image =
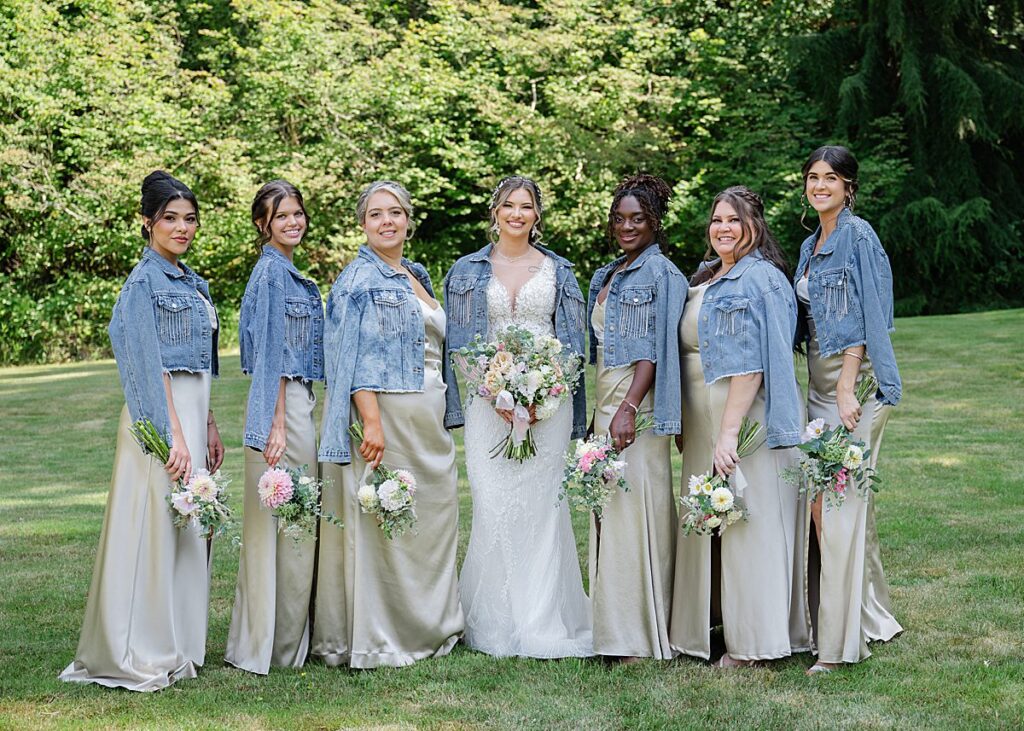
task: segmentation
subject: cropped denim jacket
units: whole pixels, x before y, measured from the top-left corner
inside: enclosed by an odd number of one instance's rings
[[[803,242],[794,281],[798,281],[809,267],[808,280],[810,307],[822,357],[831,357],[853,346],[864,345],[879,384],[880,402],[895,406],[902,396],[902,385],[889,333],[894,330],[893,276],[888,258],[876,234],[868,223],[844,208],[838,218],[836,227],[817,254],[812,254],[821,227]],[[795,340],[796,345],[804,344],[811,336],[802,316]]]
[[[113,310],[108,331],[132,422],[147,417],[170,444],[170,422],[162,374],[180,371],[193,373],[206,372],[218,375],[217,331],[212,327],[207,308],[200,296],[212,303],[207,282],[180,261],[181,270],[148,246],[122,287]]]
[[[344,464],[352,462],[349,434],[351,395],[360,390],[391,393],[422,392],[424,381],[424,354],[425,328],[420,303],[406,276],[390,267],[366,245],[360,247],[357,258],[344,269],[333,286],[327,302],[325,331],[326,381],[329,397],[323,424],[319,454],[320,461]],[[430,295],[434,296],[429,276],[422,265],[403,259],[403,263],[416,277]]]
[[[469,344],[477,334],[486,339],[489,335],[487,292],[492,273],[489,257],[493,245],[489,244],[480,250],[457,260],[445,277],[444,290],[447,325],[446,342],[449,350],[454,351]],[[554,331],[557,338],[568,351],[577,354],[582,360],[584,351],[583,296],[572,270],[572,264],[562,257],[539,245],[533,245],[554,262],[556,269],[556,292],[554,316]],[[455,370],[447,356],[444,364],[446,381],[449,385],[446,400],[445,426],[450,429],[464,425],[464,418]],[[580,383],[573,394],[573,419],[572,438],[584,437],[586,430],[586,399],[584,383]]]
[[[729,377],[762,372],[765,398],[767,445],[771,448],[794,446],[800,442],[803,429],[801,401],[795,374],[792,346],[797,314],[795,294],[785,275],[756,250],[743,257],[723,276],[707,287],[698,317],[698,332],[703,373],[707,384]]]
[[[613,278],[605,304],[605,328],[603,336],[604,365],[610,368],[629,365],[643,359],[656,364],[655,380],[654,433],[660,435],[681,434],[681,402],[678,328],[685,303],[687,289],[686,280],[676,267],[662,254],[657,244],[652,244],[643,251],[633,263]],[[590,321],[599,293],[613,272],[626,258],[620,257],[597,271],[590,282],[588,297],[587,319],[590,342],[590,364],[596,364],[598,341]]]
[[[244,445],[262,451],[265,447],[275,412],[281,377],[306,381],[324,380],[323,334],[324,324],[323,305],[319,290],[313,281],[302,276],[288,258],[272,246],[266,245],[250,276],[241,304],[239,335],[242,372],[252,377],[248,397]]]

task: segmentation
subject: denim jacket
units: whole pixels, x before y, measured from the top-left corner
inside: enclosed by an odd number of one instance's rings
[[[489,257],[493,245],[488,244],[479,251],[461,258],[451,267],[444,280],[444,291],[447,320],[446,342],[449,350],[453,351],[469,344],[477,334],[486,339],[489,334],[487,292],[492,273]],[[554,318],[554,334],[567,350],[582,357],[584,352],[583,296],[572,270],[572,264],[562,257],[539,245],[533,245],[552,260],[556,267],[556,292]],[[446,381],[449,385],[446,398],[445,426],[450,429],[464,425],[464,418],[455,369],[446,356],[444,364]],[[586,404],[585,385],[581,382],[573,393],[573,438],[584,437],[586,430]]]
[[[274,247],[267,244],[252,272],[243,297],[240,314],[239,333],[242,372],[252,377],[249,393],[244,438],[244,445],[259,450],[264,450],[274,416],[281,377],[294,378],[306,381],[323,380],[323,306],[319,290],[313,281],[302,276],[291,261]]]
[[[178,371],[218,373],[217,331],[212,327],[206,306],[200,298],[200,294],[212,303],[207,282],[180,261],[181,270],[148,246],[122,287],[114,307],[108,331],[132,422],[147,417],[170,444],[170,421],[162,374]]]
[[[332,288],[327,302],[325,332],[326,379],[329,398],[324,417],[319,452],[319,461],[346,464],[351,462],[349,429],[351,408],[351,394],[360,390],[393,393],[423,392],[425,328],[420,303],[406,276],[390,267],[366,245],[360,247],[357,258],[344,269]],[[430,295],[434,296],[428,273],[422,265],[403,259],[403,263],[416,277]]]
[[[681,402],[678,328],[685,303],[687,288],[685,279],[676,267],[662,254],[657,244],[652,244],[643,251],[633,263],[612,280],[606,301],[605,330],[603,337],[604,365],[610,368],[629,365],[640,360],[656,363],[655,380],[654,433],[660,435],[681,434]],[[590,363],[595,365],[597,356],[597,339],[590,321],[599,293],[612,273],[626,258],[620,257],[597,271],[591,280],[588,297],[587,319],[590,342]]]
[[[756,250],[743,257],[723,276],[708,286],[699,312],[698,329],[702,367],[706,383],[710,384],[723,378],[762,372],[765,398],[767,445],[771,448],[794,446],[800,442],[803,429],[801,401],[795,374],[792,346],[797,314],[795,292],[783,273]]]
[[[902,396],[902,385],[889,333],[894,330],[893,276],[888,258],[876,234],[868,223],[844,207],[838,218],[836,227],[817,254],[811,255],[820,233],[820,228],[803,242],[794,281],[800,280],[809,264],[808,281],[810,306],[822,357],[833,356],[853,346],[864,345],[879,384],[880,402],[895,406]],[[795,343],[799,346],[810,338],[809,332],[801,317]]]

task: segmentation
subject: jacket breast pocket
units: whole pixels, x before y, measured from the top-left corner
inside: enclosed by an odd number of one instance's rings
[[[716,323],[715,330],[715,335],[734,336],[742,336],[746,330],[747,313],[749,306],[749,300],[744,297],[728,297],[714,302]]]
[[[449,280],[447,287],[447,300],[445,304],[445,313],[452,323],[461,327],[470,326],[472,318],[472,297],[476,282],[475,278],[469,277],[457,277]]]
[[[625,288],[619,295],[619,325],[621,337],[630,338],[642,338],[647,336],[654,327],[655,312],[654,307],[654,287],[650,286]]]
[[[392,290],[378,290],[372,292],[371,295],[380,331],[384,336],[397,336],[405,334],[408,328],[407,299],[406,294],[400,291]]]
[[[191,299],[188,295],[160,294],[156,296],[156,315],[158,336],[161,342],[170,345],[176,345],[186,343],[191,339],[192,312],[192,304]]]
[[[285,339],[288,346],[294,349],[306,349],[309,345],[312,333],[313,319],[312,309],[309,302],[300,298],[287,298],[285,302]]]
[[[825,315],[826,319],[835,317],[841,319],[847,316],[851,309],[855,309],[856,305],[850,292],[851,280],[849,269],[845,268],[822,272],[819,277],[825,302]]]

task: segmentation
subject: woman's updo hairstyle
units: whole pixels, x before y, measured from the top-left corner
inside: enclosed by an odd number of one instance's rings
[[[852,152],[847,147],[836,145],[826,145],[818,148],[809,156],[802,169],[802,176],[804,184],[804,197],[806,192],[806,184],[810,169],[816,161],[824,161],[841,177],[846,185],[845,203],[852,211],[856,202],[856,196],[859,186],[858,178],[859,164]]]
[[[530,244],[540,243],[543,233],[543,208],[542,195],[538,184],[530,178],[519,175],[512,175],[501,180],[493,190],[489,205],[489,222],[488,239],[492,244],[496,244],[500,228],[497,219],[497,212],[513,192],[520,189],[525,189],[531,197],[537,217],[529,233]]]
[[[672,192],[670,186],[660,177],[639,173],[623,179],[615,189],[609,210],[607,226],[607,233],[609,240],[614,240],[613,228],[616,209],[623,198],[632,196],[637,200],[645,216],[651,223],[656,243],[665,244],[666,240],[663,223],[668,207],[668,202]]]
[[[308,212],[306,211],[302,194],[294,185],[282,179],[275,179],[262,186],[256,194],[252,203],[251,212],[252,221],[257,230],[256,244],[259,249],[271,240],[270,222],[276,214],[282,202],[290,197],[294,197],[298,202],[301,210],[306,220],[306,233],[308,233],[310,225]]]
[[[718,194],[712,203],[706,228],[706,235],[708,239],[708,248],[703,261],[708,262],[716,255],[710,239],[710,228],[714,213],[719,203],[726,202],[737,212],[743,232],[742,248],[736,252],[736,260],[756,250],[760,251],[766,260],[774,265],[788,278],[787,264],[778,242],[769,230],[764,214],[764,205],[759,195],[744,186],[731,186]],[[691,284],[696,286],[712,278],[721,267],[721,261],[714,266],[702,267],[692,279]]]
[[[366,215],[369,198],[379,191],[385,191],[394,196],[408,218],[407,239],[411,239],[415,229],[415,223],[413,219],[413,208],[410,194],[406,188],[399,183],[387,180],[379,180],[373,182],[366,187],[358,197],[355,210],[357,219],[360,225],[364,224]]]
[[[152,172],[143,180],[141,188],[141,202],[140,206],[141,214],[152,222],[160,218],[169,204],[175,200],[181,199],[189,202],[194,206],[197,226],[199,225],[199,207],[197,199],[189,187],[163,170],[157,170]],[[143,238],[148,242],[150,238],[150,231],[144,223],[141,230]]]

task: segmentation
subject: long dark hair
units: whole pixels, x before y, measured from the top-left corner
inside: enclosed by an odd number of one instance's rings
[[[706,228],[706,235],[708,239],[708,249],[704,257],[705,262],[709,261],[716,255],[710,239],[710,227],[714,212],[720,202],[725,202],[732,206],[738,214],[745,238],[752,228],[753,234],[749,240],[743,242],[741,251],[737,251],[736,260],[756,250],[760,251],[766,260],[773,264],[789,279],[788,268],[786,260],[777,241],[770,231],[764,216],[764,206],[760,196],[744,186],[731,186],[718,194],[712,203]],[[693,278],[691,284],[696,286],[710,279],[721,267],[721,260],[714,266],[703,267]]]
[[[841,177],[846,185],[845,203],[847,207],[853,210],[856,203],[856,195],[859,188],[858,174],[859,164],[856,158],[848,148],[838,145],[826,145],[818,148],[812,152],[802,168],[803,191],[801,195],[804,200],[804,211],[801,217],[801,225],[806,214],[806,194],[807,178],[811,168],[815,162],[824,161]]]
[[[606,230],[609,241],[614,240],[613,226],[616,209],[623,198],[631,196],[637,200],[645,216],[651,223],[656,243],[665,244],[666,240],[663,223],[664,218],[667,212],[668,202],[672,192],[670,186],[660,177],[642,173],[638,173],[623,179],[615,189],[609,211]]]
[[[152,222],[161,217],[169,204],[175,200],[182,199],[191,203],[195,209],[197,227],[199,223],[199,207],[197,199],[189,187],[163,170],[156,170],[147,175],[141,184],[141,197],[140,208],[141,214]],[[141,229],[141,236],[148,242],[150,238],[150,231],[144,223]]]
[[[306,228],[304,232],[308,233],[310,225],[309,216],[306,210],[301,192],[292,184],[282,179],[277,179],[264,184],[255,195],[251,209],[252,221],[257,230],[256,246],[260,248],[271,240],[270,222],[276,214],[281,203],[289,197],[295,197],[306,220]]]

